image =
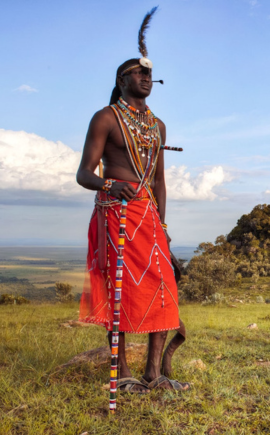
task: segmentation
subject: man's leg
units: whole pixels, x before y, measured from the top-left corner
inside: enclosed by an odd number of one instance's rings
[[[164,352],[164,353],[162,361],[162,372],[166,377],[170,376],[172,372],[171,361],[173,355],[179,346],[184,343],[186,335],[185,327],[183,322],[179,319],[180,325],[180,327],[178,328],[176,333],[169,343]]]
[[[161,376],[160,366],[162,354],[164,347],[167,335],[167,331],[161,331],[163,332],[149,333],[149,345],[148,356],[145,373],[143,377],[148,383],[152,381]],[[169,380],[161,383],[157,388],[167,389],[171,390],[174,389],[172,385]],[[189,384],[185,383],[182,385],[182,389],[186,390],[190,388]]]
[[[128,367],[126,359],[125,346],[125,333],[121,332],[119,332],[119,336],[118,357],[118,379],[133,377]],[[140,392],[144,393],[149,391],[147,388],[140,385],[135,385],[132,389],[133,392]],[[112,338],[112,333],[110,330],[108,333],[108,338],[110,346],[111,348]]]
[[[166,377],[170,376],[172,372],[171,361],[173,355],[178,348],[185,340],[185,338],[178,331],[171,340],[165,350],[164,353],[162,361],[162,372]]]
[[[162,375],[161,374],[160,367],[162,354],[167,336],[167,331],[163,331],[161,332],[149,333],[149,344],[148,355],[145,373],[143,377],[147,382],[150,382]],[[162,388],[166,388],[171,389],[169,382],[162,384]]]

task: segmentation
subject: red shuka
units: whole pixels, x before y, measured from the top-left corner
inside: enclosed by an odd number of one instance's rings
[[[175,329],[179,328],[178,300],[177,287],[171,262],[167,241],[156,206],[150,198],[146,190],[142,189],[140,193],[140,198],[129,202],[127,206],[127,215],[122,288],[122,294],[119,331],[131,333],[147,333]],[[95,207],[90,223],[88,237],[89,245],[86,276],[80,307],[80,321],[104,325],[108,330],[112,330],[114,299],[114,292],[116,273],[117,248],[119,229],[120,205],[116,205],[106,208],[107,216],[107,237],[108,247],[107,266],[103,272],[98,268],[98,230],[97,207]],[[137,189],[138,183],[130,183]]]

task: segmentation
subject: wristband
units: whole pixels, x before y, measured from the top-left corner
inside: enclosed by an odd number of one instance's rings
[[[113,183],[117,180],[107,179],[106,178],[104,185],[102,186],[102,190],[106,192],[108,194],[110,194],[110,190],[111,190]]]
[[[167,231],[167,224],[165,223],[163,223],[161,224],[163,229],[166,231]]]

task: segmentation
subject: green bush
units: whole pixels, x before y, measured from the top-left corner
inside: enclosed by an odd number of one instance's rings
[[[28,299],[22,296],[16,296],[8,294],[2,294],[0,300],[0,304],[7,305],[12,304],[16,304],[20,305],[25,304],[29,304],[30,302]]]
[[[57,282],[55,283],[56,295],[57,299],[61,302],[73,302],[74,300],[74,296],[71,292],[72,290],[72,286],[69,284],[67,283]]]
[[[215,293],[208,297],[206,295],[206,299],[202,302],[202,305],[215,305],[225,303],[227,302],[226,299],[223,294],[217,293]]]
[[[216,253],[211,254],[203,254],[192,258],[186,270],[189,278],[187,283],[184,284],[180,287],[186,299],[191,300],[202,301],[225,287],[229,287],[235,283],[235,264],[228,258]]]

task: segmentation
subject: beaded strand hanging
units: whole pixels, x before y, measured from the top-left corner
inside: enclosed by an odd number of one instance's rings
[[[129,105],[120,97],[119,101],[114,105],[111,106],[119,122],[130,158],[134,168],[135,172],[140,180],[138,191],[144,186],[149,193],[153,201],[156,202],[150,186],[155,174],[158,157],[161,146],[161,138],[157,119],[146,105],[146,112],[141,112]],[[146,165],[144,157],[147,157]]]

